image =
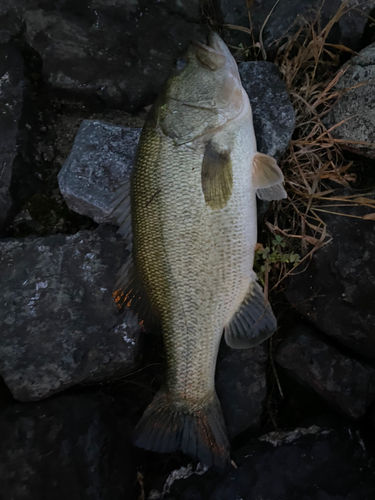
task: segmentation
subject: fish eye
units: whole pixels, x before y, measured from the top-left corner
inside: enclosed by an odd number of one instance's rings
[[[181,58],[179,59],[178,59],[175,65],[175,68],[179,71],[183,69],[186,66],[187,62],[185,59]]]

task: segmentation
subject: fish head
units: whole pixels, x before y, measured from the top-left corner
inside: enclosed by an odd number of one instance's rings
[[[193,42],[189,48],[183,61],[179,61],[176,68],[169,77],[154,107],[153,115],[156,125],[163,134],[173,138],[177,144],[183,144],[191,142],[199,138],[206,137],[225,126],[228,121],[234,120],[242,114],[244,110],[250,108],[248,97],[242,86],[237,65],[228,48],[218,34],[211,32],[208,37],[208,43]]]

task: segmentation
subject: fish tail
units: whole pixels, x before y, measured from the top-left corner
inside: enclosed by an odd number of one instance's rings
[[[189,408],[187,403],[172,399],[165,390],[161,389],[156,395],[154,399],[145,411],[135,430],[134,440],[135,446],[162,453],[170,453],[178,450],[210,467],[222,470],[228,466],[230,461],[229,442],[219,400],[215,394],[207,403],[196,408]]]

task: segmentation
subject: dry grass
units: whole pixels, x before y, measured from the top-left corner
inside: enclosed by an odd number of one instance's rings
[[[363,84],[339,91],[334,87],[345,71],[345,67],[338,70],[340,62],[340,53],[347,52],[354,54],[352,50],[344,46],[327,43],[328,36],[334,24],[350,10],[347,0],[341,4],[340,8],[324,28],[320,27],[320,12],[316,13],[313,20],[307,21],[292,34],[288,36],[279,48],[274,62],[278,65],[291,99],[296,115],[296,128],[289,146],[280,163],[284,175],[288,199],[282,202],[274,203],[274,209],[270,211],[266,226],[270,232],[269,241],[276,235],[283,236],[288,243],[286,252],[297,251],[303,256],[297,270],[287,264],[279,264],[270,279],[271,285],[270,290],[274,290],[290,273],[303,272],[303,263],[308,263],[314,253],[330,241],[329,229],[321,216],[322,212],[338,214],[336,209],[340,205],[362,205],[374,210],[363,219],[375,220],[375,201],[364,196],[336,196],[336,188],[348,187],[356,181],[356,175],[351,171],[352,164],[345,159],[342,141],[332,137],[331,133],[340,123],[328,130],[323,122],[323,118],[330,111],[342,94]],[[250,38],[251,47],[258,46],[260,54],[265,54],[261,35],[259,42],[255,44]],[[251,29],[240,29],[251,34]],[[329,210],[334,205],[336,210]],[[262,33],[268,17],[261,30]]]

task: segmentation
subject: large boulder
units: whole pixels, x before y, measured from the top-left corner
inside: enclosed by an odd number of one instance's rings
[[[11,199],[9,190],[14,162],[17,156],[17,146],[20,133],[19,126],[23,105],[23,96],[25,80],[23,74],[23,61],[21,55],[16,49],[9,45],[0,45],[0,145],[0,230],[4,223],[11,205]]]
[[[82,231],[72,236],[56,235],[42,238],[12,239],[0,240],[0,284],[3,299],[0,303],[0,374],[16,399],[23,401],[33,401],[50,395],[82,382],[99,381],[129,372],[137,365],[140,345],[140,329],[136,317],[127,309],[124,315],[118,312],[112,294],[116,273],[126,258],[125,245],[113,232],[96,232]]]
[[[280,500],[367,500],[374,497],[375,492],[374,473],[370,464],[370,459],[365,450],[360,435],[352,428],[333,429],[311,425],[307,427],[301,427],[289,432],[272,432],[246,444],[233,457],[237,467],[219,475],[200,467],[195,471],[189,466],[172,472],[163,485],[158,485],[150,492],[149,500],[159,500],[166,498],[173,500],[248,500],[257,499]]]
[[[373,43],[365,48],[346,65],[345,72],[338,82],[335,88],[343,93],[342,97],[335,105],[325,120],[325,125],[329,128],[341,123],[339,126],[334,128],[331,133],[333,137],[341,140],[343,147],[354,152],[371,158],[375,158],[375,43]]]
[[[294,378],[301,383],[310,387],[325,400],[330,406],[351,418],[359,418],[363,416],[370,405],[375,399],[375,369],[344,354],[314,335],[313,329],[301,325],[296,327],[289,337],[280,344],[275,357],[278,364],[282,367]]]
[[[291,304],[320,330],[370,361],[375,361],[375,338],[374,334],[375,314],[373,299],[375,295],[375,262],[373,258],[375,247],[374,221],[361,219],[367,212],[361,207],[353,207],[349,209],[339,206],[337,211],[343,213],[347,212],[349,216],[322,214],[333,240],[314,254],[307,270],[302,273],[295,273],[287,283],[286,296]]]
[[[148,103],[154,98],[177,58],[182,55],[191,40],[201,37],[206,29],[198,24],[200,11],[198,0],[185,0],[177,2],[166,0],[155,2],[151,0],[116,1],[91,0],[83,3],[59,1],[47,8],[45,3],[38,2],[39,8],[33,8],[25,12],[23,16],[26,28],[24,36],[28,44],[39,53],[43,61],[43,72],[46,80],[56,89],[83,97],[95,97],[109,105],[133,110]]]
[[[131,453],[131,426],[127,420],[116,418],[113,410],[114,406],[110,398],[82,395],[58,397],[36,404],[10,406],[0,413],[0,473],[1,497],[10,500],[36,499],[41,500],[81,500],[122,500],[126,498],[133,498],[132,491],[134,487],[136,474]]]

